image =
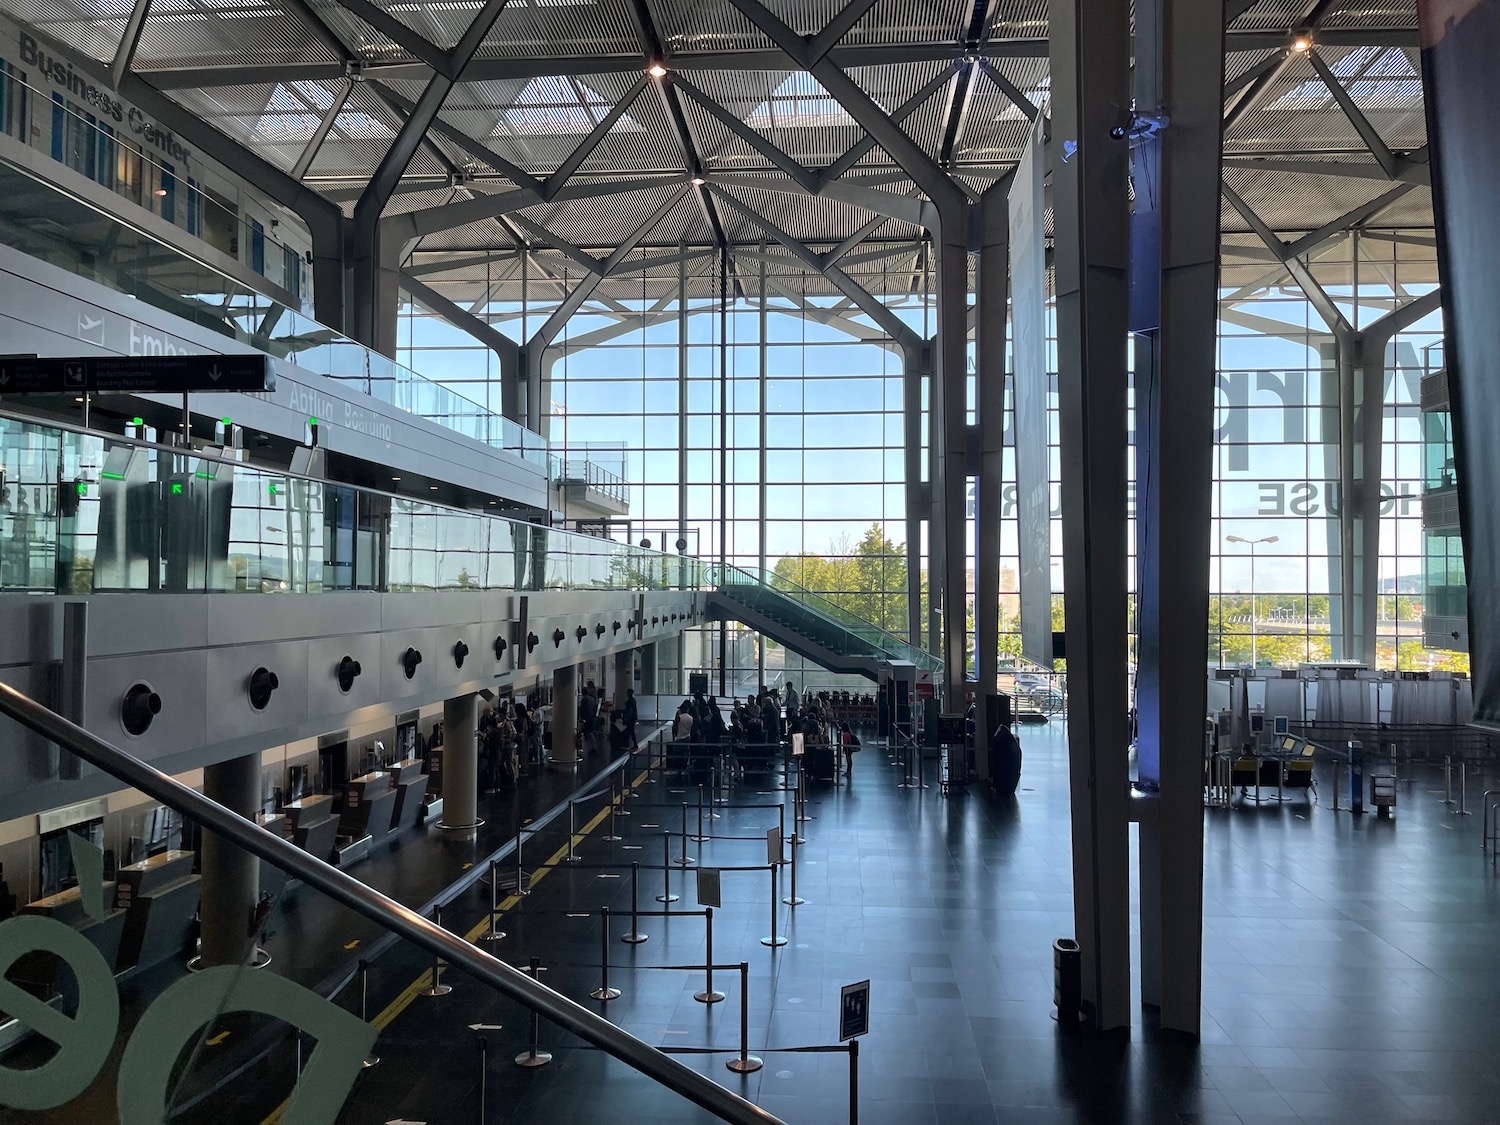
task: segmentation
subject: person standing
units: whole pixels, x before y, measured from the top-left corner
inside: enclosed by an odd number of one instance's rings
[[[687,744],[692,742],[696,724],[696,719],[689,701],[684,700],[677,712],[673,729],[673,737],[675,742]]]
[[[584,688],[579,698],[577,712],[577,731],[590,754],[592,754],[595,748],[593,741],[594,722],[597,717],[598,704],[592,688],[592,680]]]
[[[861,749],[859,740],[846,722],[840,725],[839,741],[844,763],[844,777],[852,782],[852,769],[853,755]]]
[[[793,683],[788,681],[786,690],[785,699],[786,710],[789,715],[795,713],[800,705],[800,698]]]
[[[628,688],[623,710],[625,725],[632,748],[638,745],[636,728],[638,720],[638,706],[633,688]]]

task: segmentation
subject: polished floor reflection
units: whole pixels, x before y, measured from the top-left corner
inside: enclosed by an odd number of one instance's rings
[[[540,957],[544,981],[656,1046],[717,1051],[680,1056],[793,1125],[849,1121],[849,1061],[844,1054],[791,1050],[836,1044],[840,985],[871,979],[873,1023],[858,1060],[861,1124],[1074,1123],[1157,1125],[1500,1120],[1492,1051],[1499,1035],[1496,903],[1476,816],[1455,817],[1443,803],[1441,771],[1424,770],[1402,785],[1394,821],[1332,812],[1326,776],[1320,808],[1302,798],[1207,812],[1204,1038],[1196,1045],[1140,1024],[1129,1035],[1060,1037],[1051,1016],[1051,941],[1072,931],[1065,747],[1060,723],[1022,732],[1027,766],[1014,804],[903,788],[880,748],[866,744],[848,787],[812,789],[794,908],[777,903],[777,928],[790,942],[774,952],[761,943],[772,927],[765,833],[778,819],[773,779],[749,779],[688,851],[703,865],[759,869],[724,872],[714,923],[714,961],[749,964],[748,1047],[766,1066],[743,1079],[724,1069],[741,1042],[739,973],[716,974],[725,1002],[698,1004],[706,943],[702,916],[640,917],[643,945],[618,940],[630,927],[631,863],[639,863],[640,909],[661,910],[663,833],[678,856],[684,801],[695,834],[697,790],[672,783],[643,785],[608,843],[608,821],[589,832],[576,866],[554,865],[502,925],[510,936],[492,949],[514,965]],[[400,947],[375,962],[370,1012],[381,1012],[380,1065],[366,1072],[341,1120],[358,1125],[402,1121],[539,1123],[700,1122],[709,1116],[545,1024],[538,1038],[552,1065],[525,1070],[511,1060],[529,1044],[527,1014],[451,972],[452,994],[434,999],[416,991],[428,963]],[[286,1057],[274,1056],[188,1118],[259,1121],[286,1096]],[[623,994],[607,1004],[587,999],[601,981],[601,905],[610,907],[610,984]],[[468,933],[479,923],[487,893],[475,888],[444,912],[449,926]],[[674,911],[695,908],[696,876],[673,867]],[[535,852],[539,862],[564,842],[561,831]]]

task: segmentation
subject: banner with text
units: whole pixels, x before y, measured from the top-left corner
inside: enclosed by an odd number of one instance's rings
[[[1044,114],[1038,113],[1012,182],[1009,197],[1016,469],[1019,533],[1020,626],[1023,657],[1048,667],[1052,665],[1051,518],[1049,494],[1049,448],[1045,254],[1044,245]]]

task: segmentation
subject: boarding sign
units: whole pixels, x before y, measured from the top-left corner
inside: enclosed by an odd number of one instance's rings
[[[18,356],[0,357],[0,394],[87,394],[110,393],[166,394],[210,392],[267,392],[275,389],[275,373],[270,357],[263,355],[175,355],[171,356],[97,356],[70,358]]]

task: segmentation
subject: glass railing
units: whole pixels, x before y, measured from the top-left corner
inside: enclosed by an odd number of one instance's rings
[[[0,590],[68,594],[120,591],[286,592],[701,588],[710,575],[698,560],[484,514],[465,512],[365,489],[249,466],[244,462],[0,414]]]
[[[726,595],[737,598],[752,608],[782,619],[790,626],[843,656],[867,656],[877,659],[909,661],[921,669],[936,671],[942,667],[941,660],[891,634],[877,625],[832,601],[825,595],[810,590],[774,572],[751,567],[714,567],[715,583]]]
[[[0,130],[197,238],[299,298],[307,289],[303,254],[279,240],[266,224],[221,204],[187,168],[190,155],[175,137],[116,101],[105,91],[89,87],[97,97],[86,106],[60,91],[49,92],[30,85],[7,67],[0,71]]]
[[[618,985],[641,990],[671,980],[672,996],[704,969],[611,953],[631,916],[623,872],[655,878],[572,824],[563,809],[583,804],[596,824],[619,802],[609,783],[623,775],[628,791],[643,783],[625,754],[594,778],[594,792],[570,796],[511,837],[479,823],[462,849],[402,822],[401,863],[418,870],[361,872],[368,883],[325,861],[350,832],[406,820],[392,807],[441,780],[410,759],[346,783],[339,808],[329,796],[309,796],[267,811],[252,822],[66,720],[8,685],[0,685],[0,713],[58,747],[201,829],[201,843],[121,864],[86,832],[60,831],[70,884],[7,921],[6,1068],[27,1077],[0,1087],[0,1119],[45,1124],[63,1122],[495,1122],[541,1125],[584,1118],[782,1125],[780,1117],[749,1100],[773,1089],[740,1078],[763,1064],[748,1053],[748,1010],[774,991],[775,969],[752,936],[748,907],[721,936],[721,958],[745,949],[743,961],[720,964],[719,1017],[706,1006],[695,1034],[709,1041],[701,1047],[665,1038],[662,1007],[609,986],[611,959]],[[692,935],[679,960],[714,913],[679,910],[653,920]],[[560,857],[586,852],[590,876],[580,885]],[[89,1030],[87,1045],[62,1033],[70,1027]]]
[[[555,462],[554,480],[559,484],[583,483],[587,487],[623,504],[628,502],[628,484],[618,475],[587,459],[567,458]]]
[[[57,267],[133,297],[316,374],[350,384],[363,393],[434,422],[471,439],[546,467],[548,446],[545,438],[434,381],[368,348],[198,260],[180,247],[161,241],[24,170],[0,162],[0,241]],[[14,78],[0,78],[0,91],[15,82]],[[9,120],[0,99],[0,121]]]

